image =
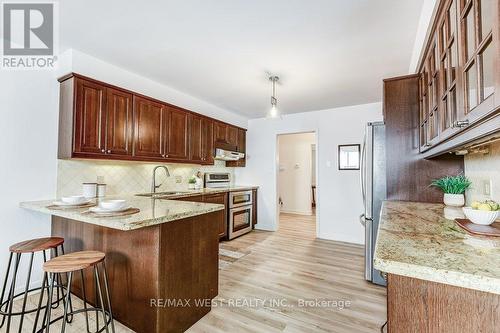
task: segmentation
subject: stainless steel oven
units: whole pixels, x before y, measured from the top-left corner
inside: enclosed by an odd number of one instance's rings
[[[240,192],[230,192],[229,197],[229,229],[228,238],[232,239],[239,236],[249,232],[252,230],[252,216],[253,212],[252,203],[252,191],[242,191]]]

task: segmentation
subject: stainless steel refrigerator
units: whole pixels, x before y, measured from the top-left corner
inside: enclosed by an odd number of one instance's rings
[[[365,229],[365,279],[379,285],[386,285],[386,282],[378,270],[374,269],[373,264],[373,259],[379,223],[382,201],[386,199],[386,166],[385,143],[385,126],[383,122],[373,122],[366,125],[364,140],[361,151],[360,181],[364,207],[364,211],[359,220]]]

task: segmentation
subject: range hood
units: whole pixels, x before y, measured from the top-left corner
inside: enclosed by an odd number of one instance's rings
[[[213,158],[217,160],[230,161],[236,161],[244,158],[246,154],[217,148],[215,152],[215,157]]]

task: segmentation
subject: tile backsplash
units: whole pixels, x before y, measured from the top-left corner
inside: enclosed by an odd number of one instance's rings
[[[465,158],[465,174],[472,182],[472,188],[467,191],[466,195],[468,204],[473,200],[479,200],[492,199],[500,203],[500,142],[497,142],[490,145],[488,154],[479,153],[466,155]],[[485,182],[490,182],[490,195],[486,195],[484,192],[484,186]]]
[[[57,197],[82,194],[82,183],[87,182],[101,182],[107,184],[107,195],[124,194],[132,194],[150,192],[151,188],[152,176],[153,168],[160,164],[130,162],[90,160],[58,160],[57,189]],[[177,190],[186,190],[188,187],[188,179],[198,171],[205,172],[230,172],[232,180],[234,173],[233,168],[227,168],[224,161],[215,161],[215,166],[204,166],[184,164],[165,164],[168,168],[171,176],[167,177],[164,170],[158,168],[156,182],[163,185],[156,191]]]

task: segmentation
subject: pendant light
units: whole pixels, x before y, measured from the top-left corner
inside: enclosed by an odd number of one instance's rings
[[[276,86],[276,85],[279,80],[279,76],[270,76],[269,79],[272,83],[272,89],[271,104],[271,108],[269,112],[269,118],[278,118],[279,116],[279,112],[277,108]]]

